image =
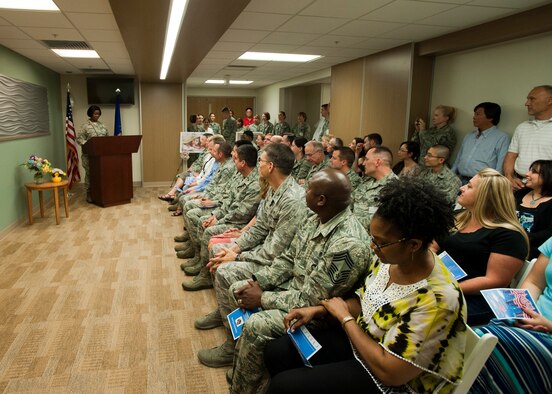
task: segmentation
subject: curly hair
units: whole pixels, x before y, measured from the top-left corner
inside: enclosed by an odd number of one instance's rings
[[[381,189],[378,200],[378,208],[375,215],[391,223],[394,228],[406,239],[418,239],[422,241],[422,247],[426,248],[435,239],[438,243],[448,236],[450,230],[454,227],[455,221],[454,214],[445,194],[427,181],[411,177],[402,177],[390,181]]]

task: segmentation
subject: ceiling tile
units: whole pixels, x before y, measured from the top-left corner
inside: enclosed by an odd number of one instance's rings
[[[211,59],[223,59],[228,61],[232,61],[236,59],[243,54],[241,53],[243,52],[238,52],[216,51],[210,51],[206,56],[204,59],[210,60]]]
[[[496,7],[516,8],[517,9],[532,7],[543,5],[550,3],[550,1],[536,0],[473,0],[469,1],[469,5],[487,6]]]
[[[290,53],[297,49],[299,45],[293,45],[275,44],[261,43],[257,44],[250,48],[250,51],[261,52],[286,53]]]
[[[86,59],[70,58],[72,59],[67,59],[68,63],[69,63],[78,68],[83,69],[89,69],[87,68],[95,69],[100,69],[109,68],[102,59]]]
[[[399,39],[381,38],[377,38],[373,37],[356,44],[352,44],[351,47],[357,48],[361,48],[377,50],[383,50],[388,49],[402,45],[411,41],[408,39]]]
[[[114,17],[112,14],[104,14],[82,13],[66,13],[67,18],[76,26],[80,29],[99,29],[114,30],[118,30],[118,27]]]
[[[96,0],[92,1],[88,0],[54,0],[54,1],[58,7],[65,12],[72,12],[95,13],[113,13],[109,4],[109,0]]]
[[[113,65],[115,66],[110,66],[110,67],[114,74],[123,75],[134,75],[135,73],[135,71],[133,67],[131,66],[125,66]]]
[[[309,43],[310,46],[329,46],[350,47],[354,47],[354,45],[363,42],[365,39],[361,37],[346,36],[334,35],[324,35],[317,39],[310,42]]]
[[[340,0],[337,2],[334,0],[317,0],[308,7],[301,11],[299,15],[305,15],[350,18],[355,19],[386,4],[390,3],[394,0],[372,0],[368,1],[364,0]]]
[[[11,25],[8,21],[3,18],[0,17],[0,26],[9,26]]]
[[[361,19],[367,20],[393,22],[402,22],[406,23],[418,21],[418,20],[429,17],[444,11],[457,7],[456,5],[450,4],[431,3],[425,2],[415,2],[407,0],[398,0],[365,15]]]
[[[47,12],[25,11],[0,10],[0,16],[16,26],[45,27],[52,27],[73,28],[71,24],[63,14],[59,12]]]
[[[261,43],[280,44],[289,44],[290,42],[298,45],[302,45],[311,41],[318,38],[320,36],[316,34],[294,33],[278,32],[274,32],[261,41]]]
[[[417,25],[411,24],[393,31],[382,35],[382,37],[408,40],[411,42],[415,42],[424,40],[432,37],[436,37],[450,32],[454,30],[449,27],[438,26],[422,25]]]
[[[278,28],[278,31],[285,32],[314,33],[324,34],[338,27],[343,25],[350,20],[347,19],[307,16],[295,16]]]
[[[86,40],[90,41],[119,42],[123,42],[123,38],[118,30],[107,30],[101,29],[103,30],[95,29],[79,29]]]
[[[221,42],[234,42],[253,43],[257,43],[270,34],[268,31],[252,30],[228,29],[219,40]]]
[[[44,45],[43,45],[32,39],[1,39],[0,42],[3,45],[13,50],[24,49],[45,49]]]
[[[125,46],[123,42],[98,42],[92,41],[88,43],[99,53],[103,51],[111,52],[115,52],[115,53],[119,52],[123,53],[128,54],[128,53]]]
[[[371,21],[357,20],[352,22],[333,31],[332,30],[332,34],[341,35],[351,36],[370,37],[378,36],[382,34],[396,29],[404,25],[405,24],[387,22]]]
[[[33,38],[37,40],[68,40],[83,41],[84,37],[74,28],[57,28],[35,27],[21,27],[22,32],[23,31]]]
[[[252,0],[244,10],[246,12],[269,13],[283,14],[294,15],[308,5],[314,1],[312,0],[280,0],[276,1],[272,0]]]
[[[472,26],[514,13],[514,9],[470,6],[460,6],[453,9],[425,19],[421,20],[420,23],[455,27],[465,27]]]
[[[211,49],[211,51],[215,50],[220,51],[232,51],[245,52],[251,48],[252,48],[253,44],[252,43],[232,42],[218,42],[218,43],[214,45]]]
[[[248,12],[242,12],[230,27],[232,29],[242,29],[244,28],[256,30],[266,30],[270,31],[275,29],[287,21],[290,17],[289,15],[273,14],[260,13]]]
[[[0,43],[3,38],[10,39],[29,39],[30,37],[26,34],[16,27],[12,26],[0,26]]]

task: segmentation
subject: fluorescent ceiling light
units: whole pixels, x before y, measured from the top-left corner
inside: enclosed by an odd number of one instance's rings
[[[13,9],[25,10],[48,11],[59,11],[59,9],[52,0],[0,0],[0,8]]]
[[[278,53],[256,52],[246,52],[238,58],[241,60],[246,60],[269,61],[292,62],[307,62],[315,60],[323,56],[317,55],[294,54]]]
[[[188,0],[171,0],[169,16],[169,22],[167,27],[162,62],[160,77],[161,80],[167,79],[166,78],[172,58],[177,40],[188,2]]]
[[[245,85],[253,83],[253,81],[247,80],[230,80],[229,83],[232,84],[241,85]]]
[[[208,80],[204,82],[207,84],[224,84],[225,82],[225,80]]]
[[[52,49],[52,51],[59,55],[59,56],[67,58],[100,58],[100,57],[95,50],[85,50],[63,49]]]

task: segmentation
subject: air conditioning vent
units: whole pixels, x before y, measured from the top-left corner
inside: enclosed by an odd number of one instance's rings
[[[93,74],[110,75],[114,74],[112,70],[108,69],[91,68],[88,68],[84,69],[80,69],[81,72],[85,74]]]
[[[229,65],[224,68],[224,69],[228,70],[241,71],[252,71],[256,69],[258,67],[254,66],[238,65]]]
[[[86,42],[82,41],[78,41],[56,40],[41,40],[49,49],[60,49],[83,50],[89,50],[93,49]]]

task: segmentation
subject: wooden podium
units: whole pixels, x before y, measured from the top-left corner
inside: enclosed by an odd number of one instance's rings
[[[141,140],[141,136],[137,135],[121,136],[93,137],[82,146],[83,153],[87,154],[89,158],[90,182],[90,192],[93,203],[100,206],[105,207],[130,203],[133,196],[132,163],[132,153],[136,153],[139,148]]]

